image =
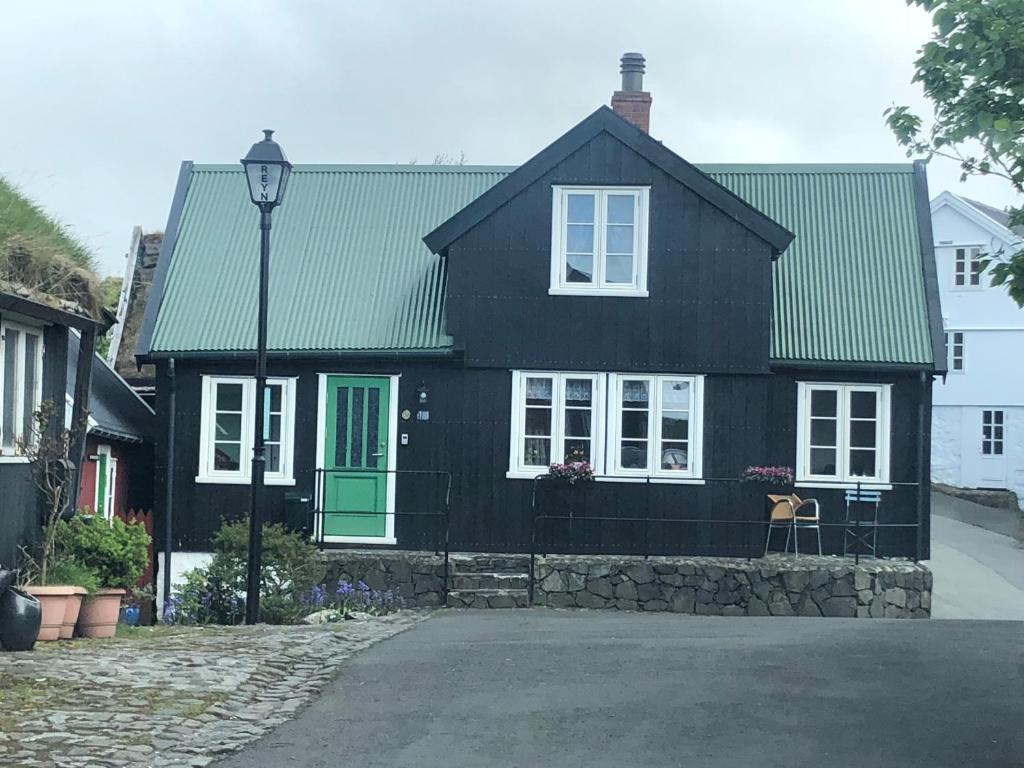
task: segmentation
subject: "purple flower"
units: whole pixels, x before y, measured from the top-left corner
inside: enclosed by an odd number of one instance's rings
[[[359,580],[356,586],[361,592],[368,592],[369,588],[367,584],[363,581]]]

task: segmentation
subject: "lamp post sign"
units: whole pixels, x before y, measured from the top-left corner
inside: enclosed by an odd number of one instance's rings
[[[254,439],[252,463],[246,607],[246,624],[254,624],[258,621],[262,546],[262,526],[264,506],[265,448],[265,432],[267,397],[266,386],[267,318],[270,234],[272,209],[282,203],[292,167],[280,147],[272,138],[273,130],[264,130],[264,139],[254,144],[247,155],[241,161],[245,171],[251,200],[260,210],[260,248],[256,356],[256,399],[254,421]]]

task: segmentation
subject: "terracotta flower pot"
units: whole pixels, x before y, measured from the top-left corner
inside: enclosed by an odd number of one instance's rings
[[[115,589],[105,588],[92,595],[88,595],[83,602],[78,619],[78,632],[81,637],[92,638],[108,638],[114,636],[120,613],[121,598],[127,593],[124,589]]]
[[[60,632],[60,639],[68,639],[72,638],[79,615],[83,599],[87,593],[85,589],[80,587],[73,587],[74,593],[67,598],[64,618]]]
[[[27,587],[26,592],[40,600],[42,611],[42,618],[38,636],[39,641],[50,641],[59,639],[67,610],[67,603],[70,597],[75,594],[76,587],[68,586],[33,586]]]

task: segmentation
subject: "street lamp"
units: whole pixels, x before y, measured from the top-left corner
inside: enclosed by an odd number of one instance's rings
[[[251,200],[260,209],[260,261],[256,363],[256,405],[254,419],[254,440],[251,479],[250,517],[246,609],[246,624],[254,624],[258,621],[262,541],[263,499],[265,464],[266,363],[269,248],[272,209],[282,203],[292,167],[280,147],[272,138],[273,130],[264,130],[265,138],[254,144],[241,162],[245,172]]]

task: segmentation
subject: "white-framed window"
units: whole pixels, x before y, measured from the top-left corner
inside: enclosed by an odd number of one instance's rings
[[[551,278],[549,294],[647,296],[648,227],[649,189],[645,187],[589,187],[555,186],[553,190]]]
[[[599,462],[600,438],[600,416],[603,404],[604,378],[600,374],[515,371],[513,377],[512,441],[510,447],[510,472],[533,476],[544,473],[552,463],[585,460],[596,466]]]
[[[1003,454],[1004,442],[1004,411],[996,409],[983,409],[982,414],[982,434],[981,451],[984,456],[998,456]]]
[[[609,474],[625,477],[639,477],[656,476],[698,479],[701,475],[703,376],[610,374],[610,417],[612,428],[609,444]]]
[[[513,371],[509,477],[531,478],[546,472],[552,463],[584,459],[590,462],[601,479],[635,480],[653,478],[683,482],[701,479],[703,376],[694,376],[604,373]]]
[[[251,462],[253,447],[253,422],[257,405],[255,379],[251,377],[223,376],[202,376],[202,414],[197,482],[246,483],[251,480]],[[265,482],[269,484],[294,484],[293,460],[296,378],[268,378],[264,408],[264,435],[266,462]]]
[[[963,373],[965,369],[965,343],[964,332],[960,331],[951,331],[946,333],[947,365],[948,372],[953,373]]]
[[[0,456],[16,456],[23,454],[26,443],[35,437],[34,413],[39,409],[42,397],[43,334],[41,328],[4,322],[0,326],[0,368],[2,372],[0,379]]]
[[[799,382],[798,387],[798,435],[797,482],[866,482],[889,483],[890,401],[891,385],[817,383]]]
[[[982,288],[981,282],[982,268],[981,247],[959,247],[954,249],[954,288]]]

